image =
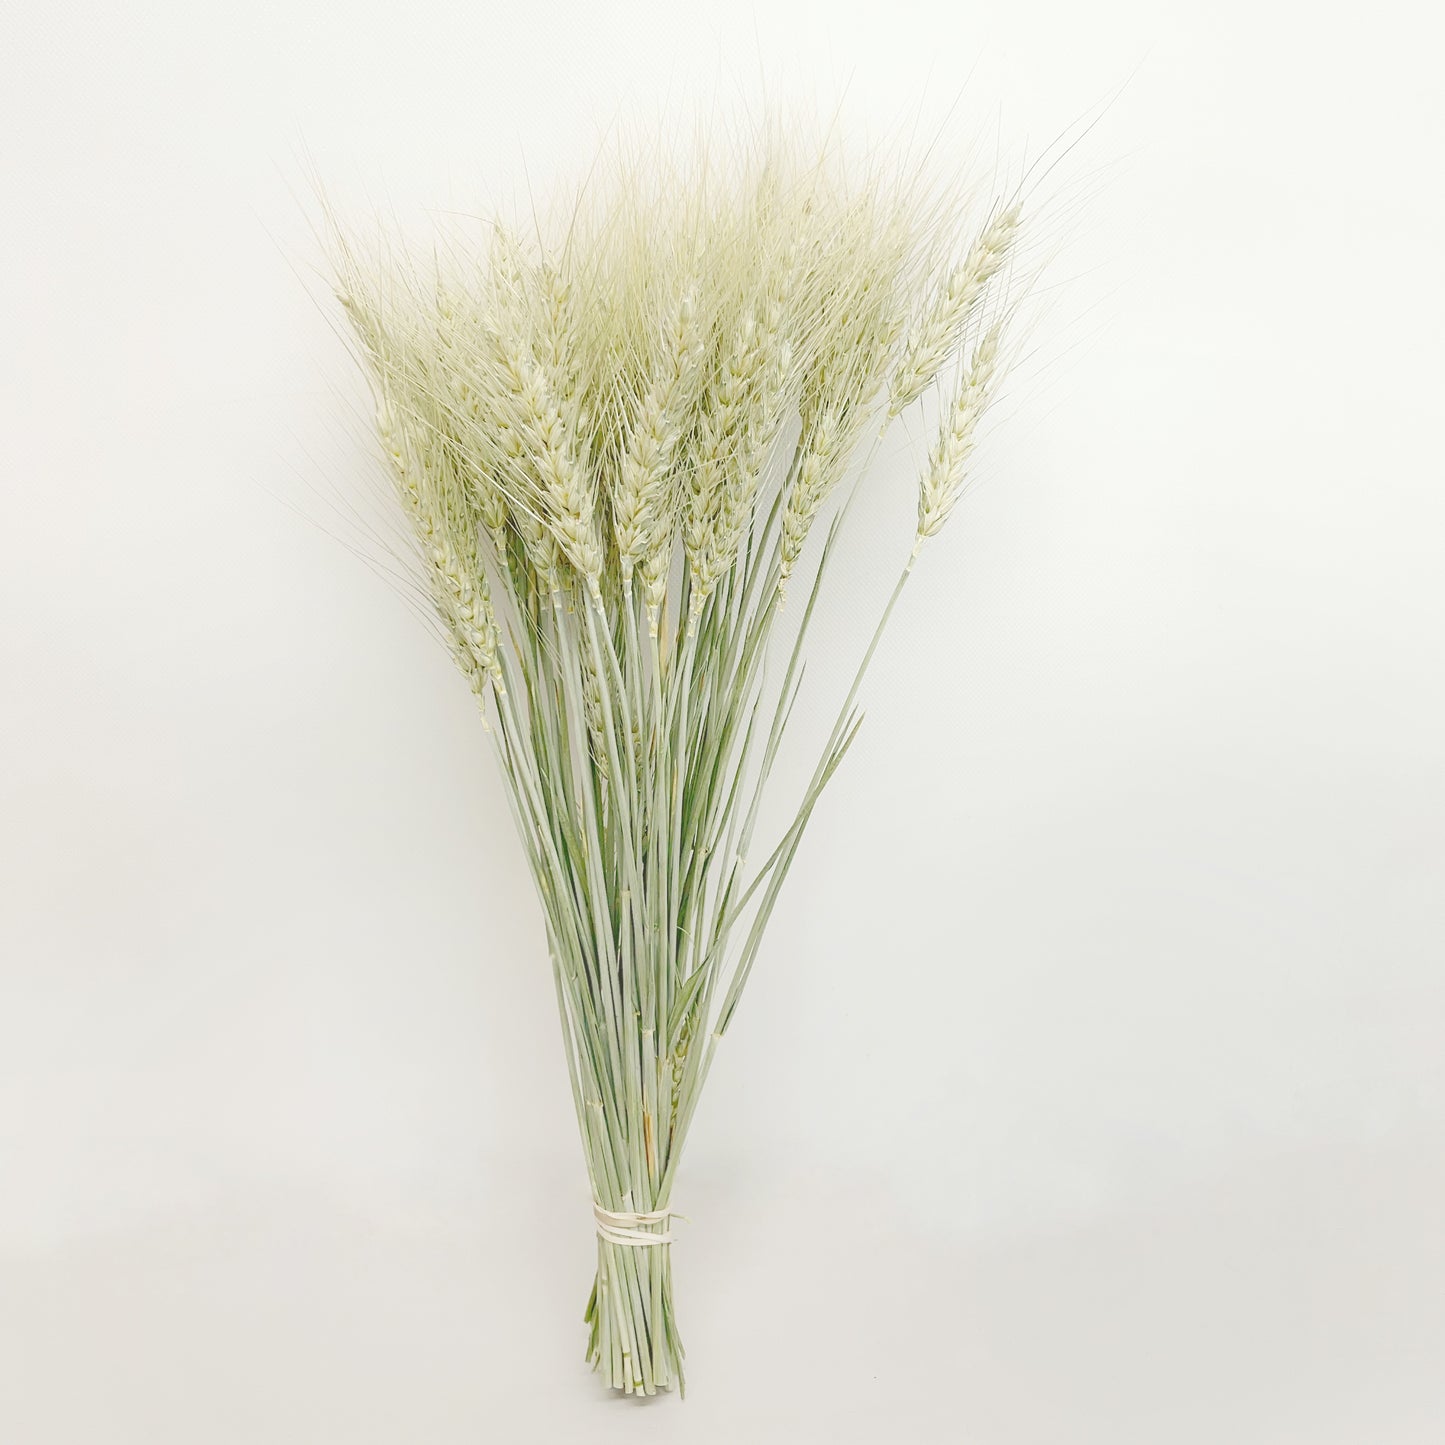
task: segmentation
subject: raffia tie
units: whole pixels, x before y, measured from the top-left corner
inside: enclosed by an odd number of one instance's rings
[[[671,1244],[674,1235],[667,1226],[675,1212],[666,1208],[653,1211],[609,1211],[594,1200],[593,1209],[598,1237],[616,1245],[635,1248]],[[663,1225],[662,1232],[651,1232],[647,1226]]]

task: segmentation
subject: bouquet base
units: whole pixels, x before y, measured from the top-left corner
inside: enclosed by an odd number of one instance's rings
[[[587,1359],[609,1385],[626,1393],[651,1395],[674,1387],[684,1394],[683,1349],[674,1320],[670,1245],[621,1245],[598,1237],[598,1270],[583,1318],[589,1327]]]

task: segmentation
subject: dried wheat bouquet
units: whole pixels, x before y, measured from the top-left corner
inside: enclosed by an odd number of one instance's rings
[[[761,947],[766,923],[821,792],[856,736],[858,684],[921,547],[944,526],[966,481],[978,425],[998,378],[1019,220],[1017,192],[982,198],[888,163],[845,163],[832,145],[808,151],[770,131],[731,149],[669,160],[659,148],[617,155],[560,207],[558,225],[488,223],[417,258],[397,244],[365,245],[339,234],[334,249],[339,292],[374,391],[379,431],[443,636],[482,708],[540,900],[595,1217],[597,1273],[586,1311],[589,1360],[613,1388],[648,1393],[683,1383],[683,1351],[674,1314],[669,1222],[679,1163],[699,1097]],[[802,675],[804,649],[850,482],[888,424],[929,392],[938,416],[916,486],[916,539],[883,616],[859,640],[862,662],[785,832],[760,844],[753,835]]]

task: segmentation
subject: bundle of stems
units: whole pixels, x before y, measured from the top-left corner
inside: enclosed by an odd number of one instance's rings
[[[774,136],[730,158],[680,163],[636,157],[583,188],[560,226],[523,235],[497,222],[418,261],[402,247],[365,248],[337,234],[337,285],[375,394],[379,430],[444,638],[478,698],[541,902],[575,1108],[596,1209],[597,1271],[587,1310],[589,1360],[612,1387],[647,1393],[684,1383],[668,1244],[674,1181],[699,1097],[753,967],[781,887],[821,793],[856,737],[861,679],[923,543],[943,527],[964,485],[979,420],[996,384],[1020,214],[1016,195],[981,204],[883,165],[851,171],[828,146],[805,156]],[[788,826],[757,862],[754,833],[802,677],[804,650],[857,457],[927,391],[940,391],[937,431],[918,484],[916,538]]]

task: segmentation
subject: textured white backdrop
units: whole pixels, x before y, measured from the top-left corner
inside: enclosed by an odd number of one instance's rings
[[[26,3],[4,20],[0,600],[0,1432],[5,1445],[296,1445],[478,1441],[884,1441],[910,1445],[1429,1445],[1445,1418],[1445,983],[1442,353],[1439,31],[1433,6],[1091,4],[582,4]],[[986,452],[987,479],[925,560],[867,688],[868,724],[814,825],[699,1117],[677,1199],[693,1220],[676,1252],[692,1396],[642,1407],[608,1398],[581,1365],[590,1222],[533,902],[467,692],[394,594],[325,530],[367,455],[349,410],[360,396],[307,278],[307,153],[345,201],[387,199],[401,216],[515,191],[576,165],[608,122],[698,100],[755,98],[764,72],[776,92],[875,129],[955,112],[951,134],[1040,146],[1124,87],[1072,164],[1090,205],[1066,227],[1059,297]],[[820,651],[834,678],[909,526],[911,459],[901,443],[881,473]]]

